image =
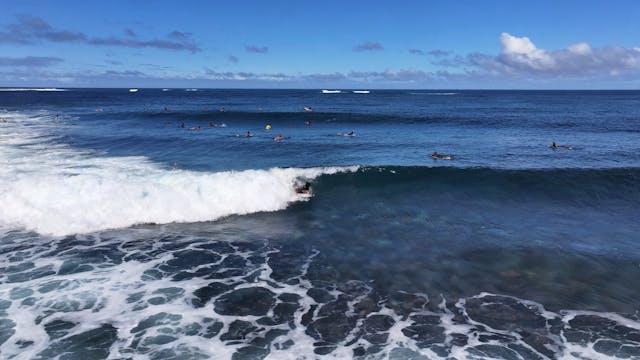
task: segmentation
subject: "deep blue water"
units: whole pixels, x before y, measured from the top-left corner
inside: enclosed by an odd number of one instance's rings
[[[372,91],[368,94],[324,94],[317,90],[227,90],[139,89],[70,89],[66,91],[0,91],[0,231],[0,354],[25,358],[131,358],[373,358],[567,359],[640,358],[640,134],[640,91]],[[293,189],[302,181],[311,181],[315,197],[302,202]],[[433,151],[452,156],[450,160],[432,159]],[[337,136],[354,131],[355,137]]]

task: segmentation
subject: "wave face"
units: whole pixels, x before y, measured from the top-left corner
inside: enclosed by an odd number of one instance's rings
[[[6,225],[17,225],[43,234],[62,235],[81,233],[148,223],[192,222],[214,220],[229,215],[281,210],[298,200],[294,187],[299,178],[312,179],[322,174],[328,174],[354,169],[332,167],[307,169],[279,168],[264,170],[230,171],[210,173],[162,168],[142,157],[103,157],[77,151],[57,142],[43,131],[42,122],[52,127],[57,120],[54,116],[41,114],[33,116],[10,114],[11,123],[3,128],[0,161],[0,204],[0,221]]]
[[[586,169],[539,169],[517,170],[501,169],[412,166],[403,167],[393,166],[383,167],[362,167],[356,172],[322,179],[324,186],[337,187],[347,184],[357,189],[376,188],[393,188],[397,186],[412,188],[412,193],[436,193],[465,194],[490,201],[515,201],[529,199],[544,201],[561,201],[565,204],[580,205],[594,204],[594,202],[619,200],[631,203],[640,202],[640,168]]]

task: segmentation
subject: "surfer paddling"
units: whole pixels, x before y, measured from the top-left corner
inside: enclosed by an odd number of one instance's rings
[[[452,156],[450,155],[439,154],[437,151],[434,151],[431,155],[432,158],[436,160],[452,160]]]
[[[573,150],[573,147],[564,145],[558,145],[554,142],[552,142],[552,144],[550,146],[551,149],[554,150],[562,149],[569,150]]]
[[[354,131],[350,131],[349,133],[337,133],[337,136],[350,137],[355,137],[356,135]]]

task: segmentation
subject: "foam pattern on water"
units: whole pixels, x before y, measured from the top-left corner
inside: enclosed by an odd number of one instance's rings
[[[161,228],[149,227],[54,239],[17,231],[6,232],[1,236],[0,273],[0,352],[4,358],[27,359],[61,358],[68,359],[105,358],[167,359],[171,358],[266,359],[358,358],[367,359],[593,359],[640,358],[640,319],[635,315],[572,311],[551,312],[534,302],[488,293],[458,300],[430,299],[425,295],[400,292],[387,293],[375,288],[375,284],[358,281],[329,281],[317,276],[324,265],[316,260],[318,252],[277,245],[269,241],[226,241],[200,235],[183,235]]]
[[[142,157],[110,157],[70,148],[51,134],[53,129],[60,130],[68,124],[65,118],[43,112],[29,114],[2,112],[2,117],[10,120],[0,125],[0,204],[0,225],[21,227],[41,233],[60,236],[129,226],[144,223],[194,222],[214,220],[228,215],[281,210],[293,202],[300,200],[294,189],[300,179],[310,180],[320,175],[353,170],[357,167],[275,168],[264,170],[228,171],[213,173],[166,169]]]

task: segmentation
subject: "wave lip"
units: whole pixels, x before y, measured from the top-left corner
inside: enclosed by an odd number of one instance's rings
[[[264,170],[230,171],[215,173],[200,173],[191,171],[159,169],[150,163],[139,163],[139,159],[111,159],[75,174],[47,173],[18,175],[0,189],[0,202],[4,204],[0,212],[2,221],[44,234],[59,236],[132,226],[136,224],[209,221],[232,215],[281,210],[299,199],[294,190],[295,183],[299,178],[312,179],[320,175],[353,170],[349,168],[276,168]]]

